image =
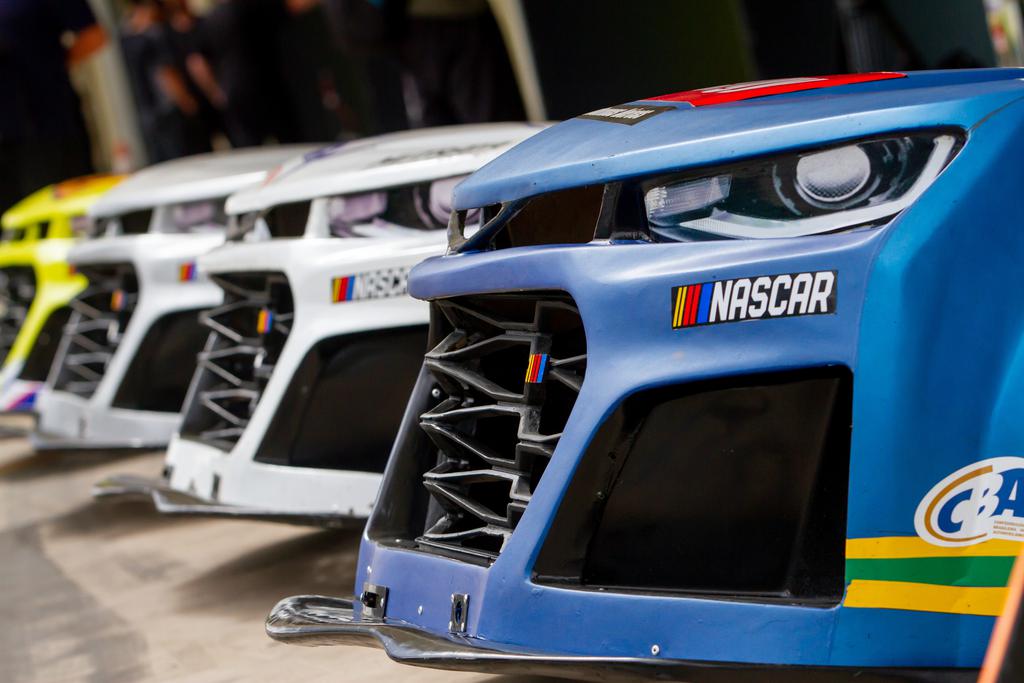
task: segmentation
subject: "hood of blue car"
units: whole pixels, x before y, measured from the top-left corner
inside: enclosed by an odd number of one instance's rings
[[[664,98],[642,100],[585,114],[552,127],[521,143],[479,170],[455,189],[454,202],[457,209],[477,208],[558,190],[799,148],[896,131],[947,126],[970,129],[992,112],[1024,96],[1024,69],[1007,68],[886,74],[863,77],[824,77],[820,79],[792,79],[690,92]]]

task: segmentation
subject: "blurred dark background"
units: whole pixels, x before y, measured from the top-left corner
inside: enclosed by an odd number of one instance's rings
[[[281,142],[323,142],[424,126],[517,119],[562,119],[606,105],[697,87],[769,78],[849,72],[1019,65],[1022,60],[1021,0],[590,0],[583,2],[541,0],[0,0],[0,87],[5,103],[0,112],[0,210],[44,184],[97,170],[127,171],[146,164],[209,150]]]

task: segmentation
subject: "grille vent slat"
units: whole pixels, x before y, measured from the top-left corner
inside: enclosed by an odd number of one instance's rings
[[[206,346],[200,355],[190,397],[184,409],[182,435],[228,452],[242,435],[260,399],[292,327],[295,310],[286,276],[279,273],[235,273],[215,275],[210,278],[226,292],[223,305],[201,314],[200,321],[212,331]],[[267,327],[263,332],[259,328],[261,315]]]
[[[88,286],[69,303],[71,313],[56,354],[54,388],[86,398],[91,397],[101,382],[108,366],[122,340],[140,295],[135,269],[128,263],[81,265],[77,270],[88,278]]]
[[[586,363],[586,341],[578,309],[567,295],[554,293],[491,295],[437,301],[433,304],[452,329],[437,346],[426,354],[424,363],[441,393],[440,402],[420,415],[420,427],[436,448],[437,463],[422,476],[431,501],[423,533],[415,541],[423,550],[470,561],[490,563],[498,557],[526,509],[557,444],[581,386]],[[527,371],[533,354],[544,354],[546,373],[536,381],[527,381]]]

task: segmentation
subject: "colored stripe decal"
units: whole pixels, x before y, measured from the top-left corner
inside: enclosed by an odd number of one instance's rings
[[[707,323],[709,319],[711,300],[714,287],[714,283],[706,283],[707,286],[702,287],[701,296],[699,306],[699,310],[696,323],[701,324]]]
[[[260,334],[264,334],[268,332],[272,329],[273,321],[273,313],[266,309],[261,309],[259,312],[257,322],[257,330]]]
[[[1001,613],[1007,592],[1006,587],[975,587],[945,586],[917,583],[890,581],[856,580],[850,583],[843,603],[845,607],[889,609],[985,616],[997,616]]]
[[[643,98],[644,101],[686,102],[695,107],[734,102],[750,99],[801,91],[906,77],[906,74],[898,72],[870,72],[854,74],[842,74],[814,77],[803,77],[776,79],[724,85]]]
[[[1021,542],[996,539],[965,547],[947,547],[930,544],[918,537],[887,537],[848,539],[846,546],[846,559],[883,559],[937,557],[982,557],[1005,556],[1016,557],[1022,546]]]
[[[689,285],[672,288],[672,325],[673,329],[698,325],[707,323],[709,318],[713,283],[698,283]]]
[[[37,390],[33,389],[23,394],[10,404],[7,409],[9,411],[31,407],[34,405],[37,392]]]
[[[528,361],[528,366],[526,372],[525,381],[528,383],[539,383],[543,381],[544,374],[548,358],[548,354],[531,354]]]
[[[696,322],[698,305],[702,289],[703,289],[704,284],[697,284],[691,291],[691,309],[688,318],[688,325],[694,325]]]
[[[692,324],[691,319],[693,314],[695,294],[700,284],[688,286],[687,292],[684,317],[684,326],[689,326]]]
[[[682,324],[682,317],[687,286],[683,286],[676,289],[677,296],[673,318],[673,327],[678,329]]]
[[[1014,561],[1014,557],[934,557],[930,558],[874,559],[853,559],[846,562],[846,580],[896,581],[952,586],[979,587],[1003,587],[1007,585]]]
[[[332,301],[336,303],[344,301],[350,301],[352,297],[354,281],[354,276],[340,277],[334,278],[332,282]]]
[[[180,281],[190,281],[194,279],[195,275],[195,264],[192,262],[180,265],[179,276]]]

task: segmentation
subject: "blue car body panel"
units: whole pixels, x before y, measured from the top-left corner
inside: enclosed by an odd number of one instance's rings
[[[475,208],[551,191],[675,169],[721,163],[753,155],[758,156],[800,147],[894,131],[948,125],[970,127],[995,110],[1024,95],[1019,79],[1024,78],[1024,68],[921,73],[898,79],[806,91],[697,108],[685,103],[657,102],[672,109],[632,127],[574,118],[539,133],[486,165],[456,187],[454,201],[456,208]]]
[[[792,665],[978,667],[994,618],[972,600],[988,587],[964,582],[883,578],[927,556],[964,563],[964,577],[986,554],[923,547],[915,530],[915,509],[937,482],[967,464],[999,456],[1024,455],[1024,267],[1024,163],[1024,87],[1016,70],[915,73],[903,78],[703,107],[682,104],[634,126],[575,119],[546,130],[486,166],[457,188],[456,206],[467,209],[572,187],[909,129],[951,127],[965,131],[966,145],[920,199],[885,226],[814,237],[665,244],[596,242],[584,245],[548,245],[435,257],[417,267],[409,280],[412,295],[429,300],[466,294],[538,290],[565,290],[579,306],[587,337],[588,369],[581,392],[541,484],[500,556],[489,568],[362,539],[356,591],[369,582],[389,586],[387,616],[434,633],[448,633],[451,593],[470,594],[467,637],[499,650],[690,660]],[[847,593],[841,605],[825,607],[555,587],[531,580],[534,563],[572,476],[599,426],[626,397],[643,389],[749,373],[842,365],[853,372],[853,418],[847,535],[852,542],[904,543],[910,550],[864,557],[848,551]],[[677,329],[668,322],[670,288],[693,282],[823,270],[838,272],[836,313]],[[409,415],[403,429],[418,428]]]

